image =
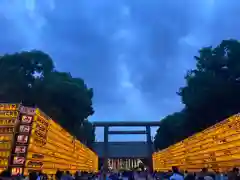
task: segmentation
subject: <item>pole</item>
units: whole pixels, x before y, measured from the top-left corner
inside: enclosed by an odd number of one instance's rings
[[[152,147],[151,134],[151,130],[150,126],[146,126],[146,132],[147,132],[146,134],[147,138],[148,152],[148,156],[149,168],[149,172],[151,173],[153,172],[153,168],[152,155],[153,151]]]
[[[105,166],[103,168],[105,173],[107,173],[108,169],[108,134],[109,128],[110,127],[106,126],[104,128],[104,162],[103,166]]]

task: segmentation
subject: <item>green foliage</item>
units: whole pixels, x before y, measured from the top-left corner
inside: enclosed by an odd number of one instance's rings
[[[95,139],[95,128],[89,121],[85,120],[81,125],[79,129],[78,134],[77,134],[80,140],[90,147],[91,147],[93,141],[94,143]]]
[[[40,51],[32,51],[28,52],[24,52],[0,56],[0,101],[5,102],[21,102],[25,105],[32,106],[37,106],[53,119],[59,123],[79,139],[89,144],[95,139],[94,129],[91,123],[85,120],[94,113],[92,106],[93,89],[87,87],[82,79],[72,77],[70,73],[60,72],[55,69],[52,59],[46,54]]]
[[[182,136],[185,130],[186,129],[182,129],[183,124],[185,120],[185,115],[183,112],[179,112],[168,116],[161,120],[161,125],[156,134],[154,144],[157,149],[162,149],[171,145],[172,144],[177,142],[182,139],[181,135]]]
[[[185,78],[186,82],[186,86],[180,88],[178,93],[181,97],[182,101],[185,106],[181,112],[168,116],[162,120],[162,123],[155,138],[155,145],[157,149],[162,149],[167,147],[170,145],[182,140],[187,137],[208,127],[222,120],[227,117],[239,112],[240,108],[240,43],[235,40],[223,40],[221,44],[214,48],[210,47],[202,48],[199,52],[199,56],[195,56],[196,64],[196,68],[187,72]]]

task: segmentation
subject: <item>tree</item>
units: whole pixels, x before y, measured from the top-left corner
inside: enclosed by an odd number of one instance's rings
[[[51,59],[48,55],[43,53],[39,51],[33,51],[29,52],[16,53],[11,55],[6,54],[6,55],[0,57],[0,74],[1,72],[0,80],[1,86],[0,93],[0,97],[1,101],[10,101],[15,102],[13,101],[19,102],[27,99],[32,86],[36,79],[39,79],[52,72],[54,69],[53,63]],[[35,79],[35,75],[39,75],[39,77]]]
[[[181,87],[178,93],[181,97],[182,101],[185,106],[182,112],[185,115],[178,119],[176,113],[169,117],[167,117],[162,121],[163,123],[158,132],[155,138],[155,143],[158,148],[165,148],[169,145],[176,142],[175,139],[181,140],[214,124],[226,118],[227,117],[239,112],[240,108],[240,94],[238,93],[240,89],[240,43],[235,40],[224,40],[216,48],[208,47],[202,48],[199,52],[199,56],[195,56],[196,64],[196,68],[187,72],[185,77],[186,83],[185,87]],[[176,125],[174,124],[177,120],[180,126],[176,129]],[[169,141],[169,143],[163,143],[163,137],[166,137],[165,141]],[[181,130],[176,134],[175,130]],[[170,123],[175,119],[174,123]],[[185,131],[181,131],[182,128]]]
[[[7,55],[0,56],[0,81],[1,85],[0,90],[0,100],[3,102],[21,102],[25,105],[32,106],[37,106],[41,109],[48,115],[59,123],[71,133],[88,144],[94,140],[94,129],[91,125],[91,123],[86,120],[88,116],[92,115],[94,112],[92,107],[93,89],[87,87],[82,79],[72,77],[70,73],[60,72],[55,69],[53,62],[50,56],[40,51],[23,52]],[[82,133],[80,138],[79,131],[83,129],[85,133]]]
[[[190,71],[185,78],[187,83],[185,87],[181,88],[179,94],[182,98],[182,102],[186,105],[185,106],[188,110],[191,117],[195,119],[194,124],[196,124],[196,130],[201,130],[214,124],[235,113],[239,112],[239,101],[240,97],[239,93],[240,87],[240,51],[240,42],[233,40],[224,40],[220,45],[213,49],[212,47],[204,48],[199,51],[200,54],[199,57],[195,57],[196,61],[196,69]]]
[[[89,116],[93,114],[92,101],[93,93],[92,89],[88,89],[83,80],[77,78],[73,78],[69,73],[53,72],[49,76],[45,77],[41,84],[42,86],[41,96],[45,98],[39,100],[37,99],[33,102],[38,102],[38,106],[42,108],[47,114],[51,114],[51,117],[59,121],[60,124],[62,125],[74,134],[78,134],[79,128],[85,119]],[[37,98],[37,93],[39,93],[38,88],[39,90],[39,83],[37,89],[34,91]],[[47,102],[51,107],[46,106]]]
[[[93,141],[94,142],[95,140],[95,127],[93,127],[92,123],[91,123],[87,120],[85,120],[80,127],[78,132],[76,136],[83,142],[90,147],[91,147]]]
[[[162,149],[171,145],[181,140],[184,133],[185,129],[182,128],[183,124],[185,120],[185,112],[183,111],[181,112],[175,113],[171,115],[167,116],[163,119],[161,121],[159,129],[157,131],[154,142],[154,145],[157,150],[160,149]]]

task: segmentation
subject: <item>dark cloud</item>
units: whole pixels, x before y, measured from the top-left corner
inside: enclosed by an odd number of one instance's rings
[[[193,56],[200,47],[219,43],[222,39],[231,38],[239,38],[239,31],[240,27],[238,20],[240,13],[240,4],[238,0],[234,0],[227,2],[223,0],[158,0],[98,0],[86,1],[72,0],[71,3],[67,1],[47,0],[38,1],[34,0],[13,1],[3,0],[0,4],[0,20],[1,24],[0,45],[0,52],[3,53],[35,48],[44,50],[52,56],[58,69],[71,72],[75,76],[82,77],[90,87],[93,87],[95,92],[94,105],[96,113],[91,119],[98,120],[157,120],[168,114],[181,109],[180,99],[175,93],[184,82],[183,78],[186,70],[194,66]]]

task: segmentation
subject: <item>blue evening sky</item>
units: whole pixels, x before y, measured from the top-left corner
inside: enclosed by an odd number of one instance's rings
[[[94,104],[95,114],[89,119],[93,121],[159,121],[165,116],[181,109],[182,105],[180,98],[175,94],[180,86],[184,84],[184,75],[186,70],[194,66],[193,56],[197,54],[197,50],[202,46],[215,45],[223,39],[240,38],[240,0],[235,0],[67,0],[0,0],[0,21],[1,25],[0,38],[0,54],[25,50],[38,49],[47,52],[54,59],[56,66],[59,70],[71,72],[74,76],[83,78],[90,87],[94,88]],[[143,136],[111,136],[110,140],[143,140]],[[97,139],[102,140],[103,136],[101,129],[97,129]],[[157,129],[152,129],[153,133]]]

